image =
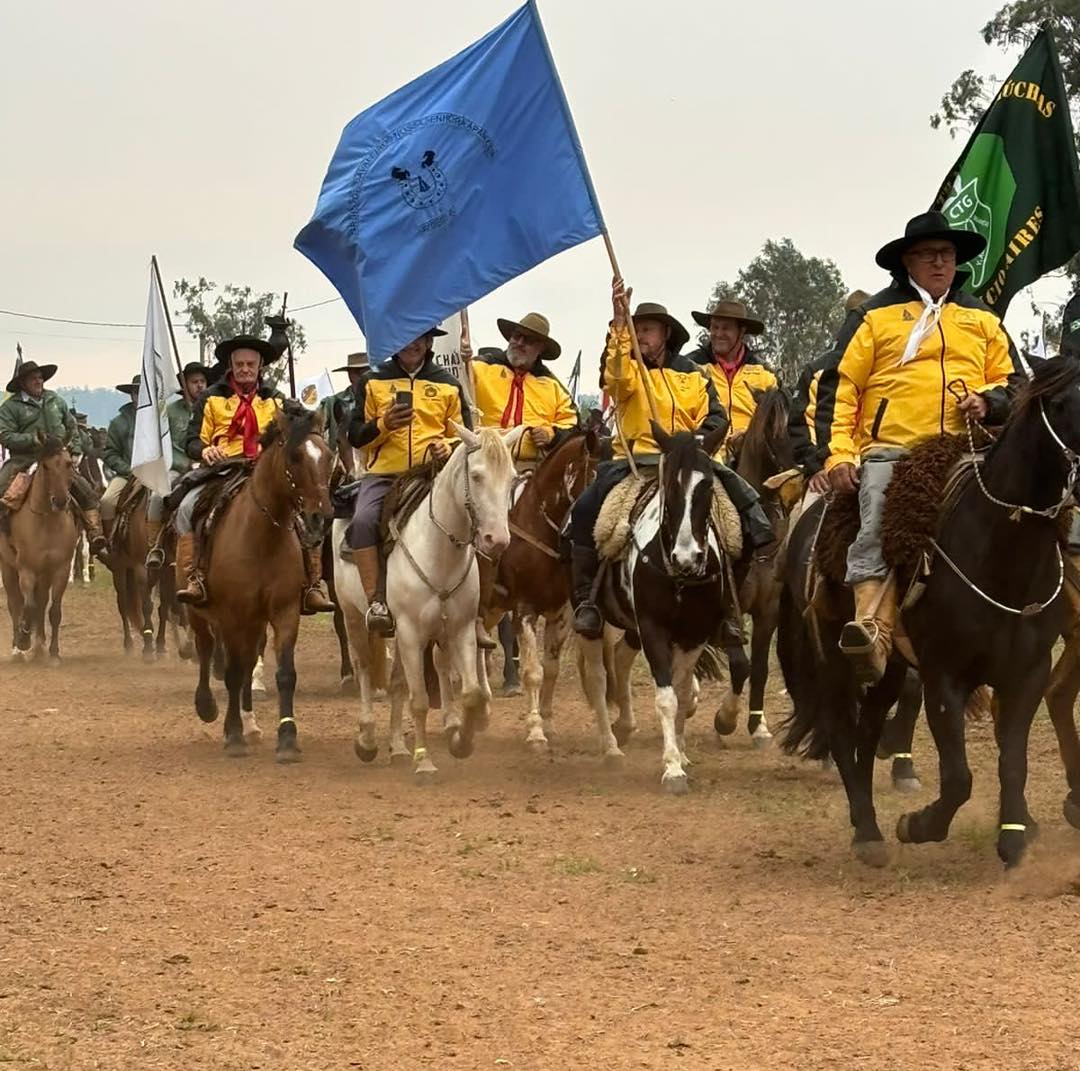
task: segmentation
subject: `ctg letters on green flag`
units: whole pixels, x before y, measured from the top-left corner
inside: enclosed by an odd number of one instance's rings
[[[979,232],[987,241],[986,251],[965,266],[970,275],[965,287],[1003,316],[1014,294],[1067,262],[1080,248],[1080,174],[1068,99],[1054,42],[1048,28],[1043,27],[996,95],[946,178],[931,208],[943,210],[953,226]]]

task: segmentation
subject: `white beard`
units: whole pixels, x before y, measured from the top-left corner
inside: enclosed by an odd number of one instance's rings
[[[527,370],[531,369],[532,365],[527,356],[512,346],[508,346],[507,351],[507,360],[511,367],[516,370]]]

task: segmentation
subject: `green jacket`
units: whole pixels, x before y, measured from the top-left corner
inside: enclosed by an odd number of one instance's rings
[[[167,410],[172,446],[172,458],[171,471],[183,474],[190,470],[192,463],[185,450],[188,428],[193,411],[182,394],[168,403]]]
[[[39,434],[60,438],[74,457],[82,453],[75,418],[64,399],[54,392],[46,390],[39,405],[24,400],[20,394],[14,394],[0,405],[0,444],[10,453],[12,461],[28,464],[34,460],[39,444]]]
[[[125,404],[109,424],[103,460],[105,465],[117,476],[125,477],[131,474],[131,461],[135,428],[135,403],[132,401]]]

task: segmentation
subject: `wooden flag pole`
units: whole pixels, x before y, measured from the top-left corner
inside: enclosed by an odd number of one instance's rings
[[[460,323],[461,327],[459,343],[459,350],[462,356],[466,371],[466,377],[469,385],[468,400],[471,407],[476,408],[476,390],[472,359],[471,333],[469,324],[468,307],[460,310]],[[464,355],[467,351],[469,355],[466,359]]]
[[[632,353],[640,374],[651,418],[657,424],[661,423],[655,396],[653,392],[651,380],[647,373],[634,328],[629,301],[624,304],[629,330]],[[605,245],[614,274],[619,279],[623,278],[609,234],[605,229],[603,236]],[[618,408],[616,404],[616,419],[618,422]]]
[[[287,359],[289,379],[290,394],[290,398],[296,400],[295,370],[294,355],[289,331],[287,322],[283,330],[286,332],[287,346]],[[281,318],[287,321],[286,310],[288,293],[284,291],[281,313]]]
[[[183,371],[170,313],[168,301],[166,297],[156,255],[152,255],[152,268],[157,284],[162,303],[179,376],[182,380]]]

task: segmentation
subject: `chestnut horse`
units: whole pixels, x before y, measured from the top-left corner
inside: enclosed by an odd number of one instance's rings
[[[511,612],[520,652],[525,694],[528,706],[526,743],[537,749],[546,749],[552,728],[552,702],[558,675],[560,655],[568,633],[569,569],[561,553],[562,530],[572,506],[594,477],[601,441],[595,430],[571,432],[549,452],[526,483],[509,513],[510,544],[498,560],[494,597],[495,607]],[[537,624],[540,617],[544,619],[544,656],[541,668]]]
[[[35,473],[22,507],[9,517],[9,532],[0,531],[0,567],[13,627],[13,658],[21,658],[31,647],[31,635],[35,637],[32,657],[41,658],[44,654],[46,609],[49,617],[50,629],[49,657],[59,659],[59,629],[62,617],[62,600],[68,581],[76,540],[76,523],[68,500],[75,471],[71,456],[58,438],[42,439]]]
[[[199,660],[199,679],[195,694],[195,711],[205,723],[217,718],[217,705],[211,691],[210,674],[216,634],[224,649],[228,707],[224,724],[226,754],[239,757],[247,752],[240,709],[251,710],[251,677],[268,625],[274,633],[279,714],[276,755],[279,762],[294,762],[300,758],[293,707],[296,678],[294,655],[306,574],[298,528],[308,544],[322,542],[331,511],[328,488],[332,456],[321,435],[321,418],[289,401],[262,435],[262,449],[250,477],[218,518],[205,571],[208,604],[188,608]]]

